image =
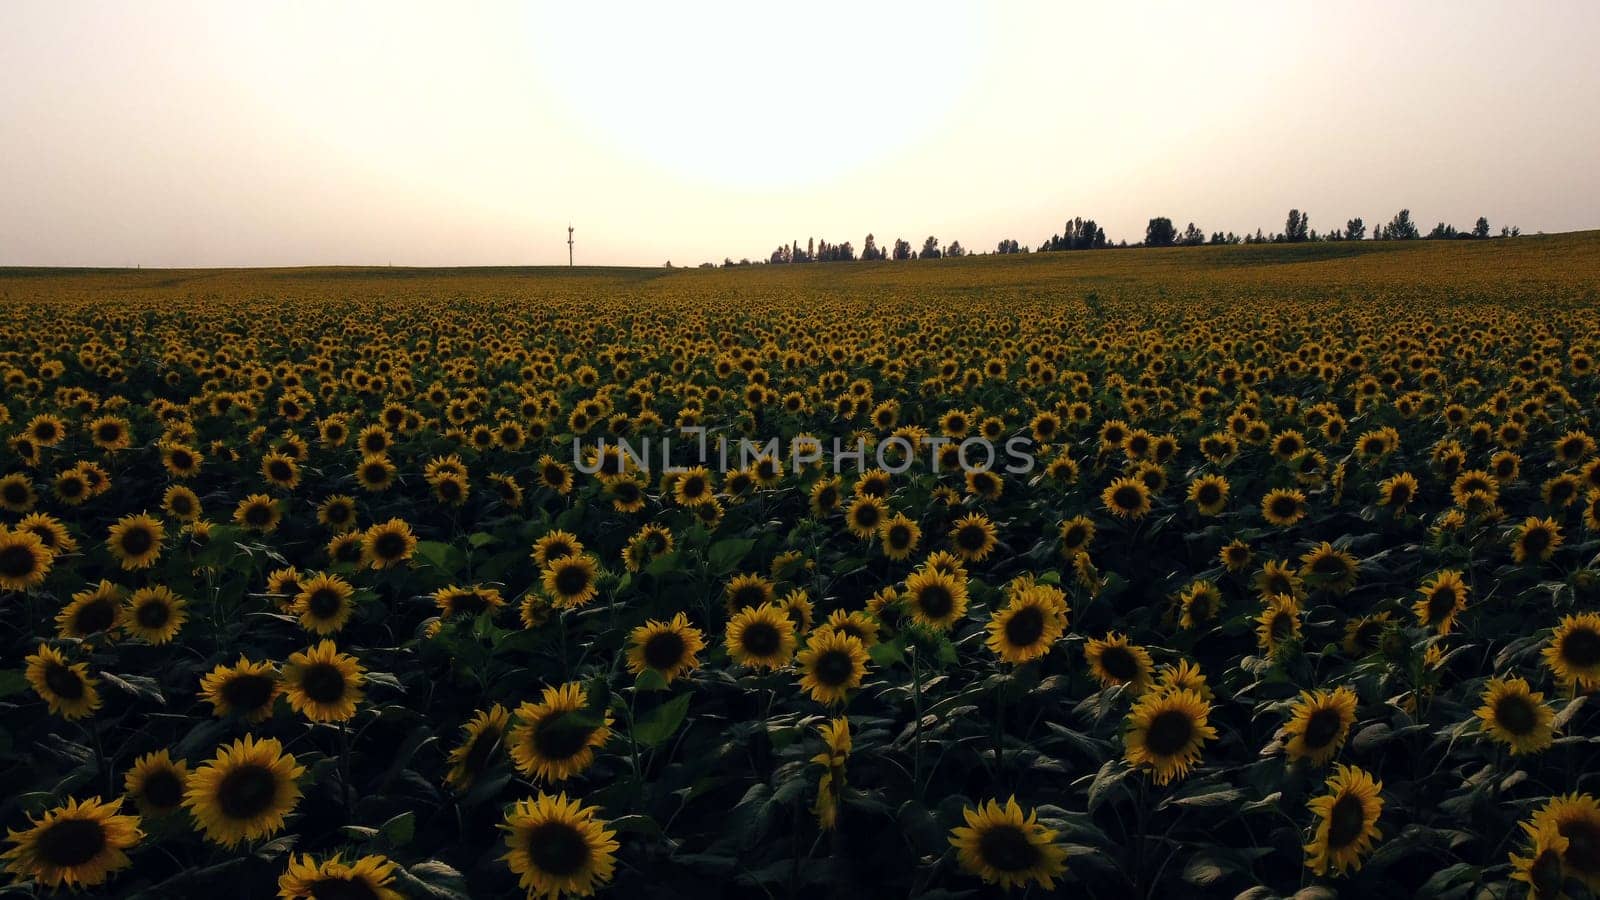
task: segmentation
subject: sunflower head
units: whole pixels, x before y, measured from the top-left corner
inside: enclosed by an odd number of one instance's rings
[[[261,739],[247,736],[217,750],[217,754],[190,775],[183,802],[208,840],[231,848],[245,841],[267,837],[284,828],[285,817],[295,809],[302,795],[296,780],[306,771],[291,754],[284,753],[281,743],[275,738]]]
[[[762,669],[775,669],[787,665],[793,655],[797,641],[793,622],[782,608],[771,603],[742,609],[730,619],[725,628],[725,645],[730,656],[736,663],[748,667]]]
[[[126,796],[134,801],[143,815],[151,818],[172,813],[181,807],[189,775],[189,765],[183,760],[173,761],[166,749],[140,756],[124,777]]]
[[[1319,875],[1325,875],[1331,870],[1339,876],[1348,869],[1359,869],[1363,858],[1382,835],[1376,825],[1384,804],[1380,794],[1383,785],[1362,769],[1340,765],[1326,783],[1327,793],[1312,799],[1307,806],[1317,819],[1312,842],[1305,846],[1306,866]]]
[[[691,626],[685,614],[679,611],[669,622],[650,620],[630,632],[627,666],[637,676],[648,669],[659,673],[667,684],[699,665],[698,653],[705,648],[703,633]]]
[[[801,674],[800,685],[816,702],[831,705],[842,703],[850,690],[859,687],[867,669],[868,657],[865,647],[858,638],[835,630],[829,630],[815,634],[797,657]]]
[[[949,839],[957,854],[957,860],[963,870],[989,884],[1008,889],[1036,884],[1047,891],[1054,889],[1055,881],[1065,870],[1066,849],[1056,843],[1056,832],[1038,824],[1036,811],[1025,813],[1013,796],[1003,805],[994,800],[962,810],[966,825],[953,828]]]
[[[298,860],[290,853],[288,869],[278,879],[279,897],[285,900],[320,900],[324,898],[362,898],[366,900],[403,900],[403,895],[389,886],[393,882],[396,864],[380,855],[367,855],[346,864],[340,854],[319,862],[303,853]]]
[[[353,717],[362,698],[365,679],[363,668],[355,658],[340,652],[332,640],[324,640],[315,646],[290,655],[284,666],[283,681],[291,707],[314,722],[334,722],[345,721]]]
[[[1291,708],[1291,717],[1284,731],[1287,738],[1285,749],[1291,760],[1306,760],[1315,766],[1325,766],[1344,744],[1356,716],[1357,696],[1350,688],[1342,686],[1332,691],[1303,691]]]
[[[604,745],[611,735],[609,712],[589,708],[587,693],[579,682],[570,682],[544,689],[540,702],[524,702],[514,712],[516,723],[510,735],[510,751],[517,768],[526,775],[548,782],[559,782],[583,772],[592,764],[596,749]]]
[[[139,843],[143,836],[140,817],[119,813],[121,800],[107,802],[95,798],[80,802],[73,798],[64,806],[49,810],[26,829],[8,833],[14,846],[4,854],[5,868],[20,879],[31,879],[51,889],[93,887],[105,883],[112,873],[132,865],[125,851]]]
[[[1185,776],[1193,765],[1199,762],[1204,742],[1217,738],[1217,731],[1207,724],[1211,706],[1197,692],[1183,688],[1149,691],[1137,700],[1129,714],[1125,739],[1125,758],[1131,766],[1149,768],[1153,782],[1162,785]]]
[[[619,845],[614,834],[596,814],[596,810],[562,794],[552,796],[541,792],[536,798],[517,801],[500,827],[503,831],[507,852],[502,858],[530,896],[554,897],[560,895],[589,896],[612,879]]]

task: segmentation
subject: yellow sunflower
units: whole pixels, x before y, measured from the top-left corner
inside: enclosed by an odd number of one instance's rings
[[[1230,492],[1230,484],[1224,476],[1213,474],[1198,477],[1190,484],[1187,496],[1201,514],[1209,516],[1217,515],[1225,509]]]
[[[1550,746],[1553,740],[1554,713],[1544,702],[1544,694],[1532,690],[1524,678],[1493,678],[1488,681],[1482,695],[1483,704],[1475,712],[1483,730],[1493,741],[1506,745],[1512,755],[1538,752]]]
[[[1211,705],[1196,692],[1186,689],[1146,691],[1134,704],[1128,716],[1125,738],[1125,759],[1132,766],[1150,768],[1153,782],[1163,786],[1175,778],[1183,778],[1201,758],[1204,743],[1217,737],[1217,731],[1207,723]]]
[[[540,702],[524,702],[515,711],[516,724],[510,733],[510,754],[519,772],[546,782],[559,782],[585,771],[593,763],[595,750],[604,745],[611,735],[609,711],[597,717],[587,710],[587,693],[579,682],[544,688]]]
[[[130,514],[122,518],[110,528],[106,546],[118,560],[124,570],[147,569],[154,564],[161,554],[165,531],[160,521],[146,514]]]
[[[285,664],[282,677],[286,695],[292,708],[314,722],[340,722],[352,718],[363,697],[364,676],[362,667],[356,658],[339,652],[333,641],[324,640],[315,646],[290,655]]]
[[[917,549],[922,533],[916,522],[902,514],[897,514],[880,524],[878,535],[881,541],[884,555],[890,559],[900,561],[909,558]]]
[[[327,898],[361,898],[365,900],[404,900],[404,895],[390,887],[397,864],[380,855],[367,855],[347,865],[339,854],[317,863],[309,854],[302,854],[298,860],[290,853],[288,869],[278,878],[279,900],[323,900]]]
[[[971,513],[957,520],[953,525],[948,536],[955,553],[962,560],[969,563],[980,562],[989,556],[998,544],[996,528],[988,518],[980,513]]]
[[[219,665],[201,679],[199,697],[212,705],[215,717],[236,715],[250,723],[259,723],[271,715],[274,703],[282,690],[281,678],[272,663],[252,661],[241,655],[235,665]]]
[[[89,675],[85,662],[68,663],[66,657],[53,648],[41,643],[37,652],[26,658],[25,677],[38,695],[45,700],[51,713],[69,721],[86,717],[99,708],[101,701],[97,688],[97,680]]]
[[[54,554],[39,535],[29,530],[11,531],[0,525],[0,591],[24,591],[42,584],[54,561]]]
[[[699,666],[697,654],[705,648],[703,633],[690,625],[686,615],[680,611],[669,621],[650,620],[630,632],[627,665],[632,674],[639,675],[648,669],[656,671],[668,683]]]
[[[1265,519],[1274,526],[1287,528],[1295,524],[1305,517],[1307,511],[1305,494],[1299,490],[1278,488],[1270,491],[1265,495],[1261,503],[1261,510]]]
[[[594,600],[598,595],[597,579],[598,567],[594,559],[586,554],[560,558],[551,563],[542,573],[541,580],[542,587],[554,606],[559,609],[580,607]]]
[[[965,615],[968,602],[968,593],[965,574],[954,574],[936,569],[929,568],[912,574],[906,581],[905,606],[919,624],[941,630],[948,630]]]
[[[270,533],[277,528],[282,518],[282,513],[277,502],[272,498],[264,494],[252,494],[241,500],[237,505],[233,516],[234,522],[242,528],[261,533]]]
[[[797,640],[792,621],[781,607],[771,604],[743,609],[731,618],[725,627],[725,645],[730,656],[736,664],[752,668],[776,669],[788,664],[793,655]]]
[[[500,704],[494,704],[490,709],[477,711],[472,719],[463,727],[464,737],[461,743],[451,751],[448,757],[449,768],[445,776],[446,784],[458,792],[465,792],[492,764],[497,752],[505,745],[510,721],[510,711]]]
[[[72,594],[70,603],[56,616],[57,632],[60,637],[82,639],[97,633],[110,633],[122,624],[122,588],[103,579],[92,588]]]
[[[830,705],[842,704],[850,690],[859,687],[866,672],[868,655],[860,639],[836,631],[818,632],[796,656],[801,675],[800,685],[815,702]]]
[[[1035,585],[1023,589],[1010,599],[1003,608],[995,612],[987,626],[989,636],[986,641],[988,648],[1007,663],[1021,664],[1045,655],[1066,630],[1068,615],[1065,595],[1057,589],[1043,585]]]
[[[1563,542],[1561,526],[1553,519],[1530,516],[1512,532],[1514,563],[1523,564],[1532,561],[1548,561]]]
[[[31,879],[50,889],[92,887],[105,883],[113,873],[132,864],[125,851],[137,845],[143,837],[139,816],[119,814],[120,800],[108,802],[95,798],[80,802],[75,799],[48,811],[39,819],[30,819],[30,827],[22,831],[8,830],[7,839],[15,845],[0,857],[6,860],[6,869],[20,879]]]
[[[382,569],[391,567],[411,558],[417,543],[417,539],[408,523],[398,518],[392,518],[386,522],[373,525],[364,532],[362,543],[363,560],[373,569]]]
[[[826,748],[811,758],[811,762],[824,766],[824,771],[819,779],[818,798],[813,808],[820,830],[830,831],[836,828],[846,776],[846,764],[853,745],[847,717],[841,716],[820,724],[819,729]]]
[[[517,801],[501,826],[508,852],[502,857],[529,897],[555,898],[564,895],[586,898],[611,881],[616,863],[615,855],[620,845],[595,810],[567,797],[564,793],[553,796],[541,792],[536,798]]]
[[[1092,674],[1104,688],[1120,685],[1126,685],[1130,694],[1140,695],[1151,686],[1154,672],[1153,660],[1145,648],[1131,643],[1126,636],[1113,632],[1100,639],[1092,639],[1086,644],[1085,654]]]
[[[1459,614],[1465,609],[1469,592],[1469,587],[1458,570],[1444,570],[1437,573],[1420,589],[1423,598],[1412,606],[1419,623],[1443,635],[1449,634],[1453,627]]]
[[[1256,617],[1258,646],[1270,656],[1275,656],[1282,651],[1287,644],[1299,638],[1301,633],[1301,611],[1299,601],[1289,594],[1277,594],[1267,600],[1261,613]]]
[[[733,577],[724,587],[724,597],[728,613],[732,616],[742,610],[773,602],[776,596],[773,582],[758,574],[741,573]]]
[[[153,818],[174,812],[181,807],[189,775],[189,767],[184,760],[172,761],[168,750],[161,750],[140,756],[124,777],[124,788],[127,798],[132,799],[144,816]]]
[[[1301,566],[1298,573],[1306,584],[1340,595],[1347,593],[1356,584],[1358,568],[1355,558],[1347,552],[1334,548],[1331,543],[1325,541],[1300,557]]]
[[[1541,830],[1551,827],[1569,843],[1561,857],[1566,876],[1578,879],[1592,892],[1600,893],[1600,803],[1590,794],[1571,793],[1553,798],[1533,816],[1532,825]]]
[[[1345,743],[1356,716],[1357,696],[1349,687],[1342,686],[1332,691],[1303,691],[1291,707],[1291,716],[1283,731],[1287,737],[1285,750],[1291,760],[1306,760],[1316,767],[1325,766]]]
[[[232,848],[245,841],[270,837],[284,827],[285,817],[295,809],[302,795],[296,780],[305,772],[293,755],[285,753],[281,744],[276,738],[260,739],[248,735],[218,750],[217,754],[191,774],[185,793],[184,803],[208,840]]]
[[[1523,822],[1518,824],[1530,839],[1527,857],[1512,853],[1508,855],[1513,868],[1512,879],[1526,883],[1529,887],[1529,900],[1562,900],[1564,896],[1565,868],[1564,857],[1570,850],[1570,841],[1562,835],[1554,821],[1547,819],[1541,823]]]
[[[1327,793],[1309,801],[1308,808],[1318,819],[1312,842],[1304,847],[1307,856],[1305,865],[1318,875],[1326,875],[1331,868],[1336,875],[1343,875],[1347,869],[1359,870],[1362,858],[1382,836],[1376,825],[1384,804],[1380,795],[1382,783],[1374,780],[1371,775],[1358,767],[1336,764],[1335,773],[1326,781]]]
[[[585,550],[574,534],[561,530],[554,530],[537,539],[532,549],[532,559],[540,569],[546,568],[559,559],[582,554]]]
[[[1102,502],[1107,511],[1120,518],[1139,520],[1149,513],[1151,506],[1150,490],[1141,479],[1124,477],[1115,480],[1104,489],[1101,495]]]
[[[1003,806],[994,800],[962,810],[966,825],[951,829],[950,844],[956,849],[958,862],[963,870],[989,884],[1008,889],[1036,884],[1046,891],[1054,890],[1055,880],[1065,872],[1066,849],[1056,843],[1057,833],[1037,823],[1037,812],[1023,810],[1012,796]]]
[[[1546,664],[1562,684],[1587,692],[1600,688],[1600,613],[1586,612],[1563,617],[1553,633],[1550,644],[1541,652]]]
[[[299,591],[295,594],[290,611],[298,617],[301,628],[318,635],[329,635],[337,632],[345,626],[354,611],[351,601],[355,588],[338,575],[320,574],[313,577],[299,580]]]
[[[165,644],[174,638],[187,620],[187,601],[164,586],[157,585],[136,590],[129,599],[122,618],[123,628],[129,634],[153,645]]]

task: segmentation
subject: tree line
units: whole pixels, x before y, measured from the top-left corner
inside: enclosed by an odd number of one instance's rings
[[[1126,240],[1110,243],[1103,228],[1092,219],[1076,217],[1067,221],[1062,231],[1040,241],[1035,250],[1009,237],[998,242],[993,254],[1007,254],[1147,247],[1378,240],[1488,239],[1493,236],[1488,218],[1480,216],[1471,229],[1460,229],[1441,221],[1425,234],[1414,221],[1410,209],[1401,209],[1385,223],[1369,228],[1361,217],[1349,219],[1343,227],[1320,232],[1310,226],[1310,214],[1296,208],[1289,211],[1282,231],[1268,233],[1258,228],[1252,235],[1218,231],[1207,233],[1191,221],[1180,231],[1170,217],[1160,216],[1149,219],[1143,240],[1132,244]],[[832,244],[823,239],[808,238],[803,248],[797,239],[773,250],[766,259],[754,263],[747,257],[737,262],[725,257],[723,267],[769,264],[959,258],[970,254],[957,240],[944,245],[935,235],[926,237],[919,248],[898,237],[890,247],[883,247],[870,232],[858,253],[852,243]],[[1499,238],[1520,236],[1520,228],[1502,226],[1497,234]]]

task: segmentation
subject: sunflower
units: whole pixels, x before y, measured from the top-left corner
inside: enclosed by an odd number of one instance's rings
[[[1120,518],[1139,520],[1149,513],[1151,506],[1150,490],[1142,480],[1129,477],[1115,479],[1101,494],[1101,500],[1107,511]]]
[[[1263,602],[1269,601],[1274,595],[1283,594],[1298,598],[1304,595],[1303,581],[1295,569],[1284,562],[1268,560],[1254,578],[1253,583]]]
[[[0,508],[16,513],[25,513],[32,509],[38,500],[30,479],[25,474],[13,473],[0,478]]]
[[[965,615],[968,602],[968,595],[965,573],[955,574],[929,567],[914,574],[906,580],[905,602],[907,609],[919,624],[941,630],[948,630]]]
[[[1344,744],[1356,717],[1357,695],[1350,688],[1342,686],[1332,691],[1302,691],[1299,698],[1292,704],[1290,720],[1283,729],[1287,738],[1285,749],[1291,760],[1306,760],[1316,767],[1325,766]]]
[[[95,798],[83,801],[69,799],[66,805],[49,810],[39,819],[30,819],[30,827],[24,831],[8,830],[8,840],[15,845],[1,857],[6,860],[6,869],[21,879],[31,879],[51,889],[91,887],[105,883],[112,873],[132,865],[125,851],[137,845],[143,837],[139,816],[119,814],[121,800],[107,802]]]
[[[193,490],[183,485],[173,485],[164,492],[162,509],[170,516],[180,521],[189,522],[197,520],[202,515],[202,508],[198,497]]]
[[[1358,569],[1355,558],[1345,551],[1334,548],[1331,543],[1325,541],[1300,557],[1301,566],[1298,573],[1304,582],[1337,595],[1347,594],[1356,582]]]
[[[1125,738],[1125,759],[1132,766],[1150,768],[1153,782],[1163,786],[1175,778],[1185,777],[1191,768],[1200,761],[1204,742],[1217,738],[1217,731],[1207,724],[1211,706],[1198,693],[1185,689],[1147,692],[1135,702],[1128,716]]]
[[[1561,683],[1585,692],[1600,688],[1600,613],[1586,612],[1564,617],[1552,634],[1551,643],[1541,652],[1546,664]]]
[[[1305,494],[1299,490],[1278,488],[1270,491],[1265,495],[1261,503],[1261,510],[1264,517],[1270,524],[1279,527],[1289,527],[1300,521],[1307,513]]]
[[[642,482],[635,475],[620,475],[607,480],[604,489],[604,496],[611,499],[613,510],[622,513],[632,513],[640,511],[645,507],[647,499]],[[709,497],[692,508],[709,505],[714,499]]]
[[[1036,884],[1047,891],[1054,890],[1055,880],[1065,872],[1066,849],[1056,844],[1057,833],[1037,823],[1037,812],[1023,810],[1012,796],[1003,806],[994,800],[962,810],[966,825],[953,828],[949,839],[962,869],[986,883],[1008,889]]]
[[[547,454],[540,457],[537,468],[538,476],[537,480],[540,485],[560,495],[565,495],[571,491],[574,483],[574,476],[571,468]]]
[[[1508,746],[1512,755],[1537,752],[1549,747],[1553,740],[1553,711],[1544,704],[1544,694],[1532,690],[1524,678],[1494,678],[1489,680],[1482,695],[1483,704],[1474,713],[1482,723],[1482,730],[1494,741]]]
[[[11,531],[0,525],[0,590],[24,591],[41,584],[53,565],[54,555],[38,534],[28,530]]]
[[[1513,560],[1518,564],[1523,564],[1535,559],[1539,561],[1549,561],[1556,549],[1564,542],[1560,526],[1554,519],[1528,516],[1522,524],[1513,530]]]
[[[492,764],[497,751],[505,744],[510,721],[510,712],[501,704],[495,704],[487,710],[479,710],[463,728],[464,737],[461,743],[448,754],[449,767],[445,776],[445,783],[457,792],[465,792]]]
[[[735,663],[748,667],[774,669],[787,665],[793,655],[797,641],[793,623],[783,609],[772,603],[742,609],[730,619],[725,628],[725,643],[728,653]]]
[[[606,822],[597,817],[595,808],[583,806],[578,800],[569,800],[564,793],[553,796],[541,792],[536,798],[517,801],[501,826],[508,851],[502,858],[530,897],[589,896],[612,880],[619,844]]]
[[[820,830],[829,831],[836,829],[846,774],[846,765],[852,746],[848,718],[841,716],[820,724],[819,730],[826,749],[811,758],[811,762],[824,766],[824,771],[819,779],[818,798],[813,808]]]
[[[187,600],[163,586],[157,585],[136,590],[129,599],[122,620],[123,628],[130,635],[140,638],[153,645],[165,644],[173,639],[187,620]]]
[[[504,606],[506,602],[497,588],[478,585],[468,587],[451,586],[436,591],[433,598],[442,618],[462,616],[475,616],[486,613],[493,614]]]
[[[585,771],[593,762],[596,748],[602,747],[611,736],[609,711],[598,717],[587,708],[588,696],[582,685],[576,681],[545,688],[540,702],[524,702],[515,711],[516,724],[510,732],[510,753],[516,766],[523,774],[547,782],[559,782]]]
[[[290,491],[299,484],[301,475],[295,459],[280,452],[272,452],[263,457],[260,469],[264,479],[270,484]]]
[[[1230,491],[1230,485],[1227,479],[1221,475],[1211,474],[1199,477],[1190,484],[1187,496],[1190,501],[1194,503],[1201,514],[1209,516],[1218,514],[1225,508]]]
[[[417,539],[408,523],[398,518],[392,518],[386,522],[370,526],[362,536],[362,558],[367,565],[375,569],[384,569],[410,559],[416,547]]]
[[[98,709],[101,702],[97,688],[97,681],[89,675],[85,663],[69,663],[60,652],[42,643],[37,652],[26,658],[25,677],[38,695],[45,700],[51,713],[70,721],[83,718]]]
[[[291,707],[313,722],[341,722],[352,718],[363,696],[364,673],[362,667],[356,658],[339,652],[333,641],[324,639],[317,645],[289,656],[283,669],[283,684]]]
[[[1552,828],[1569,843],[1561,858],[1566,874],[1579,880],[1593,892],[1600,892],[1600,803],[1590,794],[1571,793],[1553,798],[1532,817],[1532,825],[1539,829]]]
[[[712,499],[715,492],[715,485],[709,470],[702,466],[696,466],[678,474],[673,487],[673,497],[680,505],[687,506],[699,505]]]
[[[1062,521],[1059,527],[1062,554],[1070,559],[1080,553],[1087,552],[1093,543],[1096,532],[1095,524],[1088,517],[1081,515]]]
[[[910,557],[916,550],[921,538],[922,531],[915,521],[902,514],[897,514],[881,523],[878,534],[882,543],[884,555],[892,560],[901,561]]]
[[[364,856],[347,865],[339,854],[317,863],[309,854],[302,854],[298,861],[291,852],[288,868],[278,879],[279,900],[321,900],[325,898],[361,898],[365,900],[404,900],[404,895],[389,887],[394,878],[395,863],[380,855]]]
[[[25,433],[34,443],[41,447],[51,447],[62,441],[67,436],[67,429],[64,421],[58,416],[51,414],[41,414],[33,417],[27,425]]]
[[[282,513],[275,499],[263,494],[252,494],[241,500],[236,507],[233,517],[234,522],[241,527],[261,533],[270,533],[276,529],[282,518]]]
[[[364,457],[357,466],[355,473],[358,482],[367,492],[380,492],[385,490],[393,483],[397,469],[385,454],[372,454]]]
[[[82,471],[78,467],[60,471],[52,483],[52,489],[57,498],[69,506],[77,506],[87,501],[92,494],[92,490]]]
[[[134,801],[145,817],[156,817],[171,813],[181,808],[189,775],[188,765],[184,760],[172,761],[168,750],[161,750],[139,757],[125,775],[124,788],[126,796]]]
[[[1257,624],[1256,630],[1259,647],[1270,656],[1276,657],[1289,642],[1298,639],[1301,633],[1301,611],[1299,601],[1290,594],[1275,594],[1265,602],[1264,607],[1255,620]]]
[[[871,495],[860,495],[853,500],[846,511],[845,517],[848,530],[856,537],[865,540],[876,535],[888,516],[888,506],[881,498]]]
[[[154,564],[161,554],[165,531],[160,521],[145,514],[131,514],[123,517],[109,529],[107,547],[118,560],[123,570],[134,570],[148,568]]]
[[[281,678],[272,663],[252,661],[241,655],[236,665],[217,665],[200,682],[200,698],[211,704],[216,718],[237,715],[249,723],[258,723],[271,716],[274,703],[282,689]]]
[[[160,444],[160,451],[163,465],[172,477],[181,479],[195,476],[201,468],[203,459],[200,453],[185,444],[168,442]]]
[[[1236,573],[1244,571],[1249,565],[1253,556],[1250,546],[1244,540],[1236,539],[1220,549],[1218,559],[1228,571]]]
[[[56,617],[58,635],[63,638],[82,639],[94,634],[113,632],[122,622],[122,589],[108,581],[102,579],[97,585],[89,589],[73,594],[70,602]]]
[[[655,671],[669,684],[678,677],[699,666],[698,654],[705,646],[702,632],[690,626],[686,615],[680,611],[669,621],[650,620],[630,632],[626,666],[637,676],[648,669]]]
[[[539,568],[544,569],[557,560],[570,556],[575,556],[584,553],[584,547],[572,533],[562,530],[553,530],[538,539],[533,545],[531,557]]]
[[[1112,632],[1102,639],[1090,639],[1086,645],[1085,654],[1092,674],[1104,688],[1125,684],[1131,694],[1140,695],[1151,686],[1154,666],[1151,656],[1145,648],[1131,643],[1125,636]]]
[[[1203,673],[1197,664],[1185,659],[1174,665],[1163,665],[1152,689],[1157,692],[1170,692],[1176,690],[1188,690],[1198,695],[1208,703],[1213,701],[1214,695]]]
[[[307,631],[320,635],[329,635],[337,632],[345,626],[353,612],[352,598],[354,594],[354,587],[338,575],[321,574],[299,581],[299,591],[295,594],[290,611],[298,616],[301,627]]]
[[[1011,598],[1005,607],[994,613],[987,627],[989,634],[985,645],[1003,660],[1013,664],[1021,664],[1045,655],[1066,630],[1068,614],[1065,596],[1058,590],[1047,586],[1035,585],[1023,589]]]
[[[988,557],[998,544],[996,528],[988,518],[980,513],[972,513],[957,520],[953,525],[948,536],[956,554],[965,562],[972,563],[979,562]]]
[[[1214,582],[1202,580],[1191,583],[1179,596],[1179,626],[1187,630],[1193,630],[1211,625],[1215,622],[1222,603],[1221,591]]]
[[[1370,851],[1382,834],[1376,826],[1384,804],[1380,794],[1382,783],[1374,780],[1370,774],[1357,767],[1336,764],[1336,771],[1326,782],[1328,793],[1310,800],[1307,807],[1318,819],[1312,842],[1305,846],[1306,866],[1319,875],[1325,875],[1330,868],[1340,876],[1349,868],[1360,869],[1360,858]]]
[[[865,647],[870,648],[879,642],[880,623],[869,612],[857,610],[851,611],[836,608],[816,631],[818,635],[825,631],[835,631],[858,638]]]
[[[541,578],[542,587],[556,608],[561,609],[581,607],[598,597],[597,579],[598,567],[594,559],[587,555],[564,557],[553,562],[543,571]]]
[[[360,532],[346,532],[331,538],[325,548],[325,552],[332,563],[339,565],[356,566],[360,565],[363,559],[363,541],[364,535]]]
[[[725,585],[723,593],[728,612],[731,616],[742,610],[773,602],[775,598],[775,585],[765,577],[755,574],[741,573],[733,578]]]
[[[866,672],[868,657],[865,647],[859,639],[850,635],[831,630],[814,636],[797,656],[801,676],[800,685],[815,702],[833,706],[843,702],[849,690],[859,687]]]
[[[1458,570],[1444,570],[1435,574],[1420,590],[1422,598],[1413,605],[1413,611],[1421,625],[1435,630],[1440,635],[1450,634],[1458,616],[1466,607],[1469,588]]]
[[[1390,614],[1386,611],[1371,615],[1352,618],[1346,623],[1343,649],[1347,654],[1357,657],[1367,656],[1379,649],[1382,638],[1389,625]]]
[[[357,513],[356,502],[351,496],[341,494],[328,496],[318,507],[317,518],[318,522],[336,533],[342,533],[352,529],[356,526]]]
[[[191,774],[184,795],[184,803],[209,841],[231,848],[245,841],[269,837],[284,827],[286,815],[294,811],[302,795],[296,781],[306,771],[292,755],[284,752],[281,742],[275,738],[261,739],[248,735],[218,750],[216,755]]]
[[[841,501],[840,488],[840,480],[835,477],[824,477],[813,484],[809,494],[809,505],[813,516],[820,518],[825,518],[837,509]]]
[[[1530,839],[1529,856],[1521,857],[1512,852],[1509,856],[1513,869],[1511,879],[1529,884],[1529,900],[1562,900],[1565,896],[1563,889],[1565,879],[1564,858],[1571,848],[1570,841],[1561,834],[1555,822],[1547,819],[1539,825],[1529,822],[1519,823]]]

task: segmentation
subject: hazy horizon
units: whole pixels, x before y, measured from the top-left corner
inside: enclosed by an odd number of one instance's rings
[[[1290,206],[1307,211],[1319,232],[1361,216],[1370,229],[1406,206],[1423,232],[1439,220],[1469,229],[1478,216],[1531,233],[1600,228],[1600,177],[1590,159],[1600,140],[1600,67],[1584,62],[1600,32],[1600,7],[1584,3],[1391,8],[1376,2],[1289,8],[1235,4],[1064,9],[1048,4],[917,3],[866,7],[829,1],[785,9],[721,3],[623,9],[534,4],[88,4],[15,0],[0,7],[0,154],[0,266],[564,265],[569,220],[580,265],[685,265],[766,255],[781,242],[921,242],[928,234],[983,252],[1005,237],[1035,247],[1073,216],[1095,217],[1111,240],[1138,241],[1152,215],[1213,231],[1279,231]]]

